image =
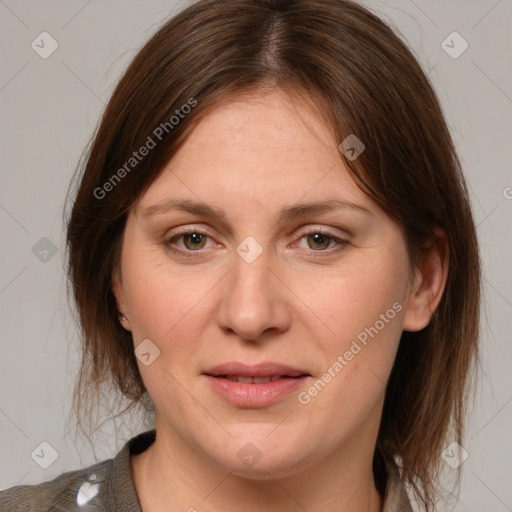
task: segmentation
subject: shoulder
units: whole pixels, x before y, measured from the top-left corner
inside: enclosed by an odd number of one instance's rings
[[[139,506],[131,474],[130,463],[130,456],[143,451],[154,441],[156,435],[154,430],[142,433],[127,441],[121,450],[115,457],[78,470],[66,472],[51,480],[39,484],[15,486],[0,492],[0,512],[73,512],[77,511],[98,512],[140,512]]]
[[[13,487],[0,492],[0,512],[37,512],[74,510],[71,505],[75,506],[79,491],[90,490],[98,476],[102,476],[111,472],[113,459],[109,459],[79,470],[71,471],[62,474],[52,480],[33,485],[22,485]],[[84,482],[90,482],[89,486],[84,486]]]

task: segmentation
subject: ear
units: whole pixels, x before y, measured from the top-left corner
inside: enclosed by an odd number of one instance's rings
[[[128,316],[127,311],[124,294],[124,289],[123,289],[121,272],[119,267],[115,267],[112,278],[112,291],[115,297],[118,310],[120,315],[119,320],[122,325],[125,329],[130,330],[130,324]]]
[[[446,285],[449,262],[449,252],[448,241],[446,235],[443,231],[437,230],[433,238],[423,254],[422,260],[419,266],[415,271],[415,276],[413,280],[404,316],[403,330],[408,331],[419,331],[427,326],[442,297]]]

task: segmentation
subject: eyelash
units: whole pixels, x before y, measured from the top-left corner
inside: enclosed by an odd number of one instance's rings
[[[208,234],[198,229],[188,229],[174,235],[170,238],[165,239],[164,244],[169,251],[191,258],[200,256],[202,250],[200,249],[194,251],[176,248],[173,244],[176,240],[186,235],[196,234],[210,238],[211,238]],[[337,253],[344,249],[350,242],[335,236],[320,228],[313,228],[315,229],[310,229],[300,232],[299,242],[303,238],[308,235],[320,234],[328,237],[331,241],[335,241],[338,245],[333,248],[315,251],[311,250],[314,253],[325,253],[314,257],[321,257],[326,253],[330,255]]]

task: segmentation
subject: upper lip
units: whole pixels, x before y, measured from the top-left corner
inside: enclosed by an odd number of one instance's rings
[[[304,375],[309,375],[309,373],[303,370],[286,365],[274,362],[267,362],[251,365],[238,362],[228,362],[213,367],[203,372],[207,375],[216,376],[225,376],[229,375],[251,377],[272,377],[279,376],[298,377]]]

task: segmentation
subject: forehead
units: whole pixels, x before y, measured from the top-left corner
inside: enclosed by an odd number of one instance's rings
[[[218,104],[202,121],[196,128],[189,139],[191,146],[199,141],[202,145],[209,142],[214,145],[215,141],[228,139],[234,144],[243,144],[247,150],[254,148],[270,148],[274,146],[287,147],[295,150],[303,148],[324,147],[332,148],[337,146],[331,135],[329,128],[321,118],[317,107],[297,94],[289,93],[279,89],[270,92],[243,94],[233,99],[227,99]]]
[[[139,210],[170,196],[179,196],[201,201],[206,201],[215,195],[221,205],[227,201],[234,207],[238,196],[240,208],[248,207],[247,199],[268,209],[272,204],[277,206],[297,202],[303,198],[307,202],[334,198],[341,193],[343,200],[369,200],[355,184],[345,166],[336,142],[333,138],[329,128],[310,104],[277,90],[271,93],[243,96],[221,103],[200,121],[157,179],[151,185],[139,203]]]

